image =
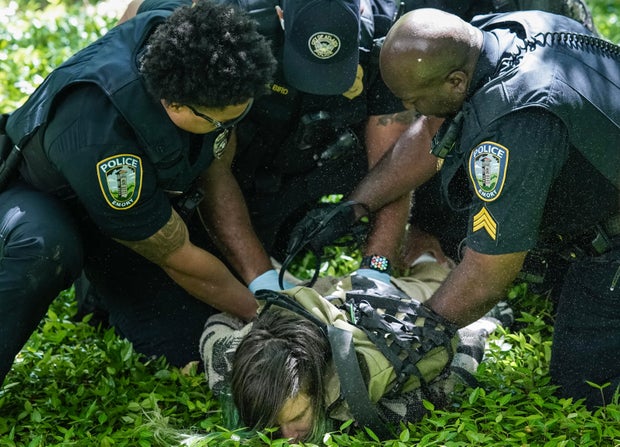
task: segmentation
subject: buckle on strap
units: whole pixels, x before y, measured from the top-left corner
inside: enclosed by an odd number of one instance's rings
[[[607,234],[610,238],[614,238],[616,236],[620,235],[620,213],[612,216],[606,220],[605,220],[603,224],[603,228]]]
[[[591,243],[593,251],[597,254],[602,254],[606,252],[612,248],[612,242],[609,235],[607,233],[603,228],[603,225],[599,224],[595,228],[595,236]]]
[[[620,240],[615,237],[620,235],[620,214],[616,214],[603,222],[595,226],[594,231],[595,235],[591,243],[593,249],[596,254],[602,254],[610,250],[615,247],[620,245]]]

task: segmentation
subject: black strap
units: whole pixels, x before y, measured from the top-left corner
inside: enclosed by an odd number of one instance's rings
[[[264,313],[273,305],[292,311],[304,317],[314,323],[322,332],[326,337],[328,336],[327,325],[321,320],[306,309],[297,301],[285,294],[267,289],[260,289],[254,294],[258,300],[264,300],[266,303],[260,315]]]
[[[9,115],[3,113],[0,117],[0,192],[4,189],[6,185],[17,171],[22,158],[22,156],[20,148],[13,144],[6,133],[6,125]]]
[[[374,404],[370,400],[367,390],[367,386],[363,379],[355,351],[351,332],[336,327],[328,324],[327,329],[334,362],[339,379],[341,392],[356,422],[362,426],[370,428],[379,438],[386,439],[395,436],[381,419]]]

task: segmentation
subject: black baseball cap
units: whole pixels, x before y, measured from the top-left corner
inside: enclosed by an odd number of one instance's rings
[[[322,95],[341,95],[351,88],[355,81],[359,59],[360,9],[360,0],[285,0],[283,4],[285,35],[283,57],[283,68],[286,79],[294,87],[304,92]]]

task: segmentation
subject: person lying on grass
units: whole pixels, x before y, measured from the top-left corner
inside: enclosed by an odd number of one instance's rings
[[[275,435],[296,441],[319,442],[325,433],[335,429],[344,421],[353,419],[356,427],[368,427],[381,438],[390,438],[399,422],[416,422],[426,413],[422,401],[427,400],[440,407],[448,403],[457,384],[475,385],[474,374],[483,356],[487,336],[499,325],[512,323],[512,310],[503,302],[483,318],[460,330],[431,312],[422,304],[442,282],[450,270],[434,261],[414,265],[406,276],[392,277],[391,284],[357,275],[336,279],[321,278],[314,288],[300,286],[281,292],[265,291],[256,295],[261,305],[257,318],[249,324],[227,314],[218,314],[209,318],[200,345],[206,373],[212,391],[221,401],[225,420],[230,429],[247,428],[250,433],[276,427]],[[355,365],[346,364],[342,352],[348,349],[346,333],[351,335]],[[360,369],[361,382],[355,380],[355,369]]]

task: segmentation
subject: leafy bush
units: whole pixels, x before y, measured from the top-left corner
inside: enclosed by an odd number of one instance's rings
[[[74,2],[67,4],[60,2],[51,2],[44,9],[40,9],[40,4],[47,4],[47,1],[31,1],[20,4],[14,1],[8,2],[2,0],[0,4],[0,84],[3,88],[0,92],[0,111],[4,112],[9,111],[19,106],[50,71],[87,43],[93,41],[107,31],[114,24],[119,6],[113,7],[111,3],[101,2],[97,4]]]
[[[605,38],[616,44],[620,44],[620,8],[617,2],[611,1],[605,1],[596,0],[585,2],[589,5],[592,12],[596,29]]]
[[[191,366],[184,371],[168,366],[164,359],[146,359],[136,354],[129,343],[110,330],[96,330],[85,321],[73,322],[76,310],[72,291],[68,290],[59,296],[18,357],[0,392],[0,446],[165,446],[177,443],[180,434],[202,434],[198,446],[289,445],[284,440],[270,440],[269,433],[244,441],[235,433],[222,428],[222,418],[203,377]],[[508,298],[518,317],[514,328],[493,334],[486,359],[479,371],[480,387],[463,390],[449,409],[435,410],[420,423],[402,425],[398,438],[381,443],[384,447],[424,446],[580,446],[620,446],[620,410],[616,401],[593,412],[587,411],[581,403],[555,397],[548,373],[552,332],[552,305],[549,298],[532,293],[526,284],[516,284]],[[35,0],[17,3],[0,0],[0,112],[16,108],[51,70],[68,56],[109,29],[120,14],[119,5],[112,2],[87,3]],[[590,0],[597,27],[611,41],[620,42],[619,10],[615,1]],[[368,446],[380,444],[370,432],[353,433],[348,422],[339,431],[325,435],[324,443],[330,446]],[[322,273],[336,274],[354,269],[360,254],[333,247],[329,250],[334,259],[322,265]],[[315,260],[307,256],[297,262],[295,273],[310,278]]]

